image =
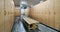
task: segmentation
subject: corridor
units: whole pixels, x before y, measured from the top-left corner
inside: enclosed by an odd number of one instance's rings
[[[20,21],[20,17],[16,17],[15,20],[14,25],[12,31],[13,32],[27,32],[27,30],[25,30],[25,29],[22,22]],[[38,24],[39,27],[37,27],[41,30],[40,31],[36,30],[32,30],[29,32],[57,32],[57,31],[47,27],[41,24]]]
[[[0,32],[60,32],[60,0],[0,0]]]

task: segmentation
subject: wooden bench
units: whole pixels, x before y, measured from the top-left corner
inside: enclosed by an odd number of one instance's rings
[[[34,29],[38,28],[38,26],[36,24],[40,23],[39,22],[29,17],[24,16],[23,18],[28,25],[27,26],[29,30],[31,29],[35,30]]]
[[[39,22],[29,17],[24,16],[23,19],[29,24],[39,23]]]

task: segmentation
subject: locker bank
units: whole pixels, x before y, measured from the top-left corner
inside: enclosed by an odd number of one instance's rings
[[[0,0],[0,32],[60,32],[60,0]]]

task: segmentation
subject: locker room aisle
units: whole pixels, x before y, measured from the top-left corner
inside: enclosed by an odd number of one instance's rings
[[[25,29],[22,22],[21,22],[19,17],[16,17],[15,20],[13,27],[12,32],[27,32],[27,30],[25,30]],[[37,32],[56,32],[58,32],[54,30],[45,26],[41,24],[38,24],[38,27],[40,31]],[[29,32],[36,32],[38,31],[36,30],[32,30]]]
[[[60,0],[0,0],[0,32],[60,32]]]

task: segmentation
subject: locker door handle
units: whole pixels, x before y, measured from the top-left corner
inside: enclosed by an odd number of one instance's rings
[[[56,14],[54,11],[54,16]]]
[[[1,11],[0,13],[1,15]]]
[[[4,10],[4,15],[6,15],[6,10]]]

